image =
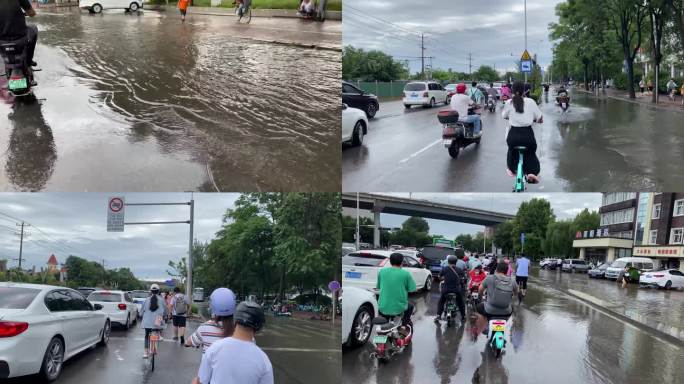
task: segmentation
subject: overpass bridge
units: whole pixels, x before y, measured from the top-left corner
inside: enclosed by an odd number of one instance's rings
[[[368,193],[358,193],[358,206],[360,210],[373,212],[374,218],[374,246],[380,246],[380,214],[384,213],[411,216],[481,225],[489,228],[514,218],[514,215],[509,214],[466,207],[424,200]],[[357,208],[357,193],[342,193],[342,205],[346,208]]]

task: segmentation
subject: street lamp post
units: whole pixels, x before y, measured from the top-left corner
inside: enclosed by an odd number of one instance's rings
[[[525,47],[525,51],[527,51],[527,13],[526,0],[524,0],[524,31]],[[527,72],[525,72],[525,83],[527,83],[528,79]]]

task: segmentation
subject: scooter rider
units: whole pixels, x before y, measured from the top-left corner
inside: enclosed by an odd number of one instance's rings
[[[473,106],[477,109],[480,105],[476,105],[472,98],[466,95],[466,84],[461,83],[456,86],[456,94],[452,96],[450,103],[450,108],[458,112],[459,116],[459,121],[466,123],[472,123],[474,127],[473,135],[477,136],[481,134],[481,122],[479,114],[468,115],[468,109]],[[476,91],[480,94],[479,90]]]
[[[556,101],[559,106],[560,104],[560,99],[564,96],[569,107],[569,96],[567,91],[563,85],[561,85],[557,93]]]
[[[475,80],[471,84],[471,88],[468,89],[468,91],[467,96],[468,96],[472,99],[474,103],[478,105],[482,105],[482,103],[484,96],[483,92],[478,88],[478,84]]]
[[[412,275],[401,267],[404,257],[401,253],[394,252],[390,256],[390,260],[391,268],[381,268],[378,274],[376,287],[379,291],[378,310],[380,315],[387,318],[402,315],[402,325],[407,325],[412,327],[411,316],[413,312],[413,305],[408,300],[408,293],[416,291],[416,285]]]
[[[512,308],[513,296],[518,294],[519,289],[518,286],[512,278],[506,275],[508,267],[506,263],[501,262],[497,264],[496,274],[487,276],[480,286],[478,290],[480,297],[487,291],[486,300],[477,306],[477,325],[478,329],[484,329],[486,325],[486,321],[495,316],[508,318],[512,313]]]
[[[440,280],[443,280],[442,290],[438,304],[438,313],[434,320],[436,324],[439,323],[443,312],[446,301],[446,296],[449,294],[456,294],[456,302],[461,314],[461,320],[463,324],[465,320],[465,307],[463,293],[463,281],[465,278],[465,271],[456,267],[457,257],[451,254],[447,259],[448,265],[443,267],[439,274]]]
[[[478,289],[481,284],[485,279],[488,275],[484,271],[481,265],[477,265],[473,270],[469,272],[470,280],[468,286],[468,294],[474,290]]]
[[[28,38],[27,51],[27,61],[31,67],[37,65],[33,60],[38,34],[38,30],[36,25],[26,23],[25,16],[35,17],[36,13],[29,0],[4,0],[0,2],[0,40],[5,41],[15,41],[24,38]]]
[[[496,103],[498,94],[497,90],[493,87],[494,85],[495,84],[491,83],[489,84],[489,88],[487,88],[487,92],[488,100],[493,100],[495,104]]]

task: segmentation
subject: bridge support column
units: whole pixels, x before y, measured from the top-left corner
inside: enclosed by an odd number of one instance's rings
[[[380,247],[380,213],[379,211],[373,211],[374,217],[373,223],[374,227],[374,237],[373,244],[376,249]]]

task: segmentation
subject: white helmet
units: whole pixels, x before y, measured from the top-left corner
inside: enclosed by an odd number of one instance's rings
[[[155,291],[154,290],[158,291],[160,290],[158,284],[154,283],[156,284],[152,284],[150,288],[151,291]]]

